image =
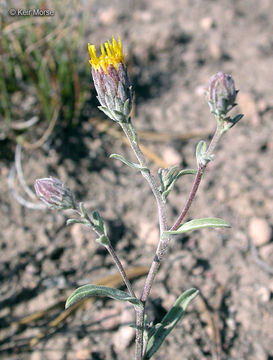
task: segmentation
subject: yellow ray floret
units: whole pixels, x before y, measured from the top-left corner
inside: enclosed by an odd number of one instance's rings
[[[90,56],[90,58],[89,62],[93,68],[97,70],[101,68],[102,68],[104,73],[108,74],[108,69],[109,65],[113,65],[117,71],[120,63],[124,63],[124,57],[122,51],[122,45],[120,39],[119,37],[117,42],[114,37],[112,39],[112,44],[108,39],[108,41],[104,43],[104,47],[101,43],[101,54],[98,58],[96,54],[96,49],[94,45],[92,45],[88,44],[88,48]]]

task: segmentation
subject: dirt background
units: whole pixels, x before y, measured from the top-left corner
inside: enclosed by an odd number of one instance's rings
[[[195,146],[201,138],[208,141],[216,125],[203,96],[203,89],[212,74],[222,71],[232,74],[240,91],[236,111],[246,114],[240,123],[225,135],[217,149],[215,159],[209,166],[187,219],[198,217],[221,217],[233,226],[228,230],[201,230],[171,242],[167,257],[156,279],[148,307],[151,318],[161,319],[179,294],[189,287],[199,287],[201,295],[190,307],[184,319],[171,334],[154,358],[178,360],[227,359],[273,360],[273,322],[273,243],[272,239],[273,211],[272,163],[273,153],[273,119],[272,105],[273,51],[272,24],[273,4],[271,0],[251,1],[160,0],[154,1],[79,1],[77,10],[88,12],[90,20],[86,29],[86,41],[97,44],[119,34],[124,45],[135,94],[134,123],[137,130],[172,134],[160,141],[139,137],[147,148],[157,154],[165,164],[191,168],[195,166]],[[46,210],[34,210],[20,206],[8,189],[8,175],[12,165],[10,152],[1,156],[1,194],[0,313],[0,359],[44,360],[133,359],[134,331],[126,325],[134,321],[134,314],[131,308],[113,301],[98,300],[73,313],[62,323],[49,329],[48,324],[64,310],[62,300],[78,286],[96,281],[116,272],[109,255],[95,243],[93,235],[80,225],[64,226],[70,214]],[[63,129],[59,127],[41,149],[32,152],[22,149],[22,164],[27,184],[31,186],[36,178],[52,175],[61,179],[73,190],[79,200],[86,201],[89,210],[98,209],[105,220],[113,243],[125,267],[148,266],[151,262],[158,238],[156,207],[152,194],[140,174],[108,157],[113,151],[133,160],[133,156],[120,135],[112,136],[117,127],[98,110],[89,72],[83,75],[90,78],[90,96],[84,106],[79,127]],[[168,221],[171,226],[185,202],[193,179],[186,177],[179,181],[168,202]],[[46,309],[55,304],[61,305],[24,325],[17,324],[24,316]],[[144,277],[140,277],[132,282],[137,293],[141,293]],[[46,335],[32,348],[28,343],[42,332]],[[186,141],[178,137],[197,131],[201,134]],[[156,174],[159,162],[150,160],[152,172]],[[81,61],[88,61],[87,52],[83,52]],[[100,128],[95,120],[105,124],[105,129]]]

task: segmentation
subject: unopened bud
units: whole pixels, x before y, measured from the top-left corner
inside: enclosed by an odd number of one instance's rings
[[[72,193],[69,188],[66,187],[63,182],[58,179],[51,177],[48,178],[36,179],[34,186],[36,193],[39,199],[43,201],[49,208],[56,209],[75,209],[76,207],[74,199]]]
[[[235,84],[233,79],[230,75],[220,72],[211,77],[209,81],[208,88],[206,93],[208,104],[212,113],[218,116],[222,117],[226,115],[236,104],[235,102],[238,91],[235,88]]]

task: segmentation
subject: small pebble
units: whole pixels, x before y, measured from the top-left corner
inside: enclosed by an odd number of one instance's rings
[[[273,256],[273,242],[262,247],[259,251],[261,258],[265,261],[271,262],[269,261],[272,260]],[[271,264],[269,262],[268,265],[272,265],[272,261]]]
[[[163,152],[162,155],[163,160],[170,166],[177,165],[181,164],[182,160],[182,158],[181,156],[174,148],[170,147],[166,147]]]
[[[78,360],[89,360],[90,358],[90,350],[86,349],[80,349],[82,350],[78,350],[75,354],[75,359]]]
[[[248,232],[250,237],[256,246],[258,247],[262,246],[266,244],[270,241],[272,233],[271,228],[267,221],[265,219],[261,218],[253,217],[250,221],[248,228]]]
[[[223,55],[223,53],[220,46],[216,43],[212,42],[209,45],[209,50],[210,54],[212,57],[213,58],[217,60],[220,60]]]
[[[232,318],[228,318],[226,321],[228,327],[231,331],[235,331],[236,327],[236,324],[234,319]]]
[[[109,7],[105,9],[104,9],[99,12],[98,17],[99,20],[103,25],[108,26],[112,24],[117,20],[119,15],[117,11],[114,7]]]
[[[256,293],[257,297],[259,298],[262,303],[267,303],[270,299],[270,295],[271,297],[270,291],[267,287],[263,286],[261,287],[260,287]]]
[[[205,30],[206,31],[210,29],[215,25],[213,19],[210,17],[205,17],[201,19],[200,24],[201,28]]]

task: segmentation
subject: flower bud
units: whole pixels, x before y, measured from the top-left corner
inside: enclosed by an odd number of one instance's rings
[[[238,92],[235,88],[234,80],[231,76],[221,72],[219,72],[211,77],[209,81],[208,88],[206,93],[208,104],[212,113],[218,116],[222,117],[226,115],[235,105],[235,100]]]
[[[99,108],[101,110],[114,121],[126,121],[131,110],[132,104],[132,88],[129,79],[127,69],[125,65],[121,42],[119,38],[117,43],[113,36],[112,43],[109,41],[102,45],[101,46],[101,55],[97,58],[95,46],[88,44],[88,48],[90,56],[90,62],[92,69],[92,76],[97,93],[97,97],[101,105]]]
[[[37,195],[39,199],[43,201],[49,208],[56,209],[75,209],[76,207],[74,199],[72,193],[69,188],[64,185],[63,182],[58,179],[51,177],[48,178],[38,179],[35,182],[34,187]]]

